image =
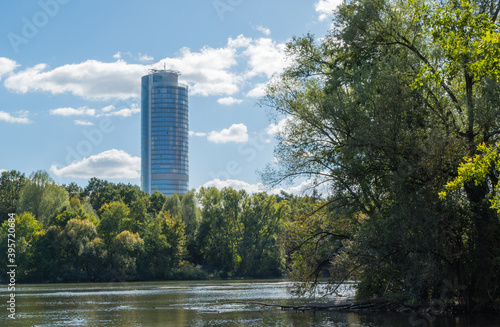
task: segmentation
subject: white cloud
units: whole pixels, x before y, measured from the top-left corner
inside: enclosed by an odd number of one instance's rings
[[[244,190],[250,194],[261,192],[267,192],[270,194],[280,194],[281,190],[291,194],[302,196],[309,194],[311,194],[316,185],[312,180],[306,180],[297,185],[286,188],[277,188],[269,189],[265,184],[261,183],[252,184],[239,180],[228,179],[223,181],[218,179],[214,179],[203,184],[202,187],[208,188],[210,187],[214,187],[218,189],[222,189],[226,187],[230,187],[236,190]],[[328,189],[326,185],[321,185],[316,188],[320,194],[328,194]]]
[[[189,135],[191,136],[204,137],[208,134],[201,132],[199,132],[189,131]]]
[[[209,142],[220,143],[226,143],[231,142],[240,143],[247,142],[248,140],[247,128],[244,124],[240,123],[231,125],[228,129],[224,129],[221,131],[214,131],[210,132],[207,138]]]
[[[140,113],[141,109],[136,105],[132,104],[131,108],[125,108],[116,110],[115,106],[111,105],[105,107],[99,110],[94,109],[90,109],[86,107],[74,108],[69,107],[53,109],[50,110],[50,114],[54,115],[65,116],[94,116],[99,117],[104,116],[108,117],[111,116],[115,116],[128,117],[134,114]]]
[[[228,39],[228,47],[235,49],[244,48],[248,47],[252,42],[252,38],[246,37],[244,35],[240,34],[235,39],[231,38]]]
[[[17,62],[8,58],[2,57],[0,57],[0,80],[1,80],[3,76],[8,74],[14,71],[19,65]]]
[[[88,121],[82,120],[74,120],[75,125],[90,126],[94,125],[93,123]]]
[[[321,21],[325,20],[333,16],[333,12],[341,3],[342,5],[342,0],[318,0],[315,5],[315,11],[319,14],[318,19]]]
[[[270,29],[259,25],[255,29],[258,31],[263,33],[264,35],[269,36],[271,33]]]
[[[273,194],[278,194],[282,191],[284,191],[287,193],[289,193],[297,195],[305,195],[307,192],[312,191],[313,186],[314,186],[311,180],[305,180],[298,185],[289,187],[287,188],[276,188],[271,190],[272,195]]]
[[[282,191],[292,194],[302,196],[312,193],[313,189],[316,188],[320,194],[324,194],[328,193],[326,186],[321,186],[320,184],[319,188],[312,180],[309,179],[304,181],[297,185],[288,187],[289,188],[275,188],[270,190],[269,193],[274,194],[278,194]]]
[[[114,110],[115,108],[115,106],[114,105],[110,105],[108,106],[107,106],[101,109],[102,112],[110,112]]]
[[[112,149],[90,157],[88,158],[84,158],[80,161],[76,161],[65,167],[59,168],[53,164],[50,168],[51,172],[58,176],[64,177],[87,178],[95,177],[100,178],[140,178],[140,167],[141,159],[138,157],[134,157],[121,150]]]
[[[52,109],[49,111],[51,115],[70,116],[84,116],[82,115],[91,116],[95,116],[96,112],[96,110],[94,109],[90,109],[86,107],[74,108],[69,107],[66,107],[62,108]]]
[[[113,54],[113,58],[117,59],[118,60],[124,59],[123,58],[124,55],[130,57],[128,58],[132,58],[133,57],[131,52],[128,51],[123,53],[119,51],[120,52],[117,52],[114,56]]]
[[[259,38],[251,43],[243,53],[245,55],[249,57],[248,62],[249,70],[246,77],[249,78],[260,75],[266,75],[269,79],[274,74],[282,72],[289,64],[284,52],[286,45],[283,43],[277,43],[269,38]]]
[[[141,109],[136,105],[132,105],[132,107],[130,108],[126,108],[117,110],[116,111],[114,106],[111,105],[101,109],[101,113],[98,114],[98,118],[100,116],[107,116],[105,117],[114,116],[129,117],[133,115],[141,112]]]
[[[2,172],[6,172],[8,171],[4,169],[0,169],[0,175]]]
[[[31,122],[28,117],[29,112],[27,111],[18,111],[19,115],[17,117],[13,116],[9,113],[4,111],[0,111],[0,121],[4,121],[10,123],[17,123],[26,124],[31,123]]]
[[[141,76],[147,73],[147,69],[144,65],[129,64],[121,60],[115,62],[107,63],[94,60],[88,60],[82,63],[65,65],[49,70],[47,64],[39,64],[11,75],[5,81],[5,85],[9,90],[24,94],[28,92],[39,91],[49,92],[53,94],[71,93],[77,96],[90,99],[98,99],[105,100],[114,98],[117,99],[125,99],[136,97],[140,94],[140,80]]]
[[[236,99],[232,97],[226,97],[222,98],[219,98],[217,101],[217,103],[224,105],[229,105],[227,106],[234,104],[239,104],[243,102],[243,100],[241,99]]]
[[[249,91],[246,95],[248,97],[255,98],[259,98],[265,96],[266,94],[267,83],[259,83],[255,85],[253,89]]]
[[[244,190],[248,193],[256,193],[265,191],[266,188],[264,184],[260,183],[254,184],[250,184],[246,182],[238,180],[230,180],[232,179],[222,181],[218,179],[213,180],[209,181],[202,185],[202,187],[207,187],[205,188],[214,187],[218,189],[222,189],[226,187],[230,187],[236,190]]]
[[[276,135],[284,132],[286,127],[289,122],[293,119],[292,116],[287,116],[279,121],[278,123],[272,123],[267,127],[266,132],[269,135]]]
[[[152,67],[161,69],[165,66],[182,72],[180,81],[189,85],[191,95],[210,96],[216,95],[228,97],[240,91],[242,85],[252,85],[252,78],[264,76],[270,78],[273,74],[280,73],[287,64],[284,54],[285,44],[276,42],[266,37],[254,39],[240,35],[235,38],[229,38],[224,46],[217,48],[206,46],[198,50],[193,50],[187,47],[181,48],[175,57],[164,58],[152,64],[132,64],[125,61],[123,56],[133,58],[131,54],[118,52],[113,56],[117,60],[113,62],[105,62],[93,60],[59,66],[53,68],[44,63],[40,63],[30,67],[25,67],[21,70],[15,70],[18,64],[10,60],[4,59],[4,68],[0,72],[6,76],[4,84],[8,90],[24,94],[37,91],[58,94],[69,93],[85,99],[104,100],[116,99],[121,100],[140,97],[140,87],[141,79]],[[139,54],[139,59],[148,61],[155,60],[145,54]],[[256,88],[248,93],[255,96]],[[246,67],[245,71],[241,71],[241,67]]]
[[[150,56],[146,55],[148,54],[143,54],[139,53],[139,55],[138,60],[143,62],[152,61],[154,60],[154,58]]]
[[[228,95],[236,93],[239,89],[239,84],[241,79],[237,74],[230,71],[231,68],[237,64],[236,55],[236,49],[231,47],[219,48],[213,48],[205,46],[198,52],[193,52],[187,47],[180,49],[180,56],[176,58],[167,58],[160,61],[162,68],[164,63],[167,67],[171,67],[182,72],[182,80],[192,85],[190,93],[194,95],[198,94],[203,96],[214,95],[229,94]]]

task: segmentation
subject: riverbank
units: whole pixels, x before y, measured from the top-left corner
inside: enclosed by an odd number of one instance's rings
[[[296,306],[273,304],[258,302],[234,302],[239,303],[264,306],[265,307],[277,307],[283,311],[288,311],[303,312],[310,311],[314,312],[318,311],[351,312],[392,313],[400,313],[412,315],[429,316],[447,316],[468,314],[467,308],[463,306],[436,306],[418,307],[405,305],[380,298],[368,301],[356,302],[345,301],[345,303],[330,305],[307,304]],[[480,313],[496,315],[500,315],[500,308],[491,308],[480,312],[474,312],[476,313]]]

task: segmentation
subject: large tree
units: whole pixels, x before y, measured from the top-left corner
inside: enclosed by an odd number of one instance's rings
[[[5,171],[1,172],[0,181],[0,223],[8,219],[8,214],[17,212],[17,206],[20,196],[22,188],[24,185],[25,178],[24,174],[14,170],[9,171]]]
[[[50,177],[47,172],[40,170],[31,174],[29,178],[25,180],[17,207],[17,213],[31,212],[39,222],[40,221],[43,225],[49,224],[49,218],[52,217],[57,210],[64,206],[69,205],[69,198],[68,193],[64,187],[56,184]]]
[[[498,29],[499,2],[479,1],[471,5],[467,2],[455,1],[439,3],[369,0],[345,1],[336,11],[332,31],[318,43],[312,35],[292,39],[286,50],[294,62],[269,88],[263,103],[275,109],[286,117],[285,129],[279,134],[276,152],[278,164],[263,173],[265,180],[275,184],[284,180],[307,176],[318,184],[324,183],[330,186],[331,195],[327,208],[331,212],[346,207],[352,219],[350,238],[344,239],[347,234],[329,236],[345,246],[331,246],[337,242],[319,243],[324,235],[323,231],[312,230],[304,239],[303,246],[316,242],[335,251],[328,265],[336,267],[335,261],[348,253],[353,264],[361,274],[358,295],[362,297],[389,295],[415,304],[436,298],[445,293],[451,280],[459,283],[461,292],[446,294],[470,305],[490,303],[499,297],[496,263],[499,246],[499,219],[486,200],[491,185],[468,183],[462,193],[445,201],[439,200],[438,193],[446,183],[457,175],[457,169],[462,157],[474,154],[479,143],[493,143],[498,139],[500,111],[499,84],[484,66],[481,55],[474,50],[474,42],[485,42],[487,31],[470,32],[475,29]],[[318,275],[323,270],[317,267],[305,273]],[[453,32],[455,37],[443,36]],[[327,265],[324,260],[315,264]]]
[[[205,188],[201,187],[199,195],[202,208],[202,221],[199,229],[198,238],[198,246],[204,262],[206,265],[213,268],[222,269],[227,273],[235,272],[238,268],[242,258],[238,254],[238,247],[241,237],[240,207],[244,191],[239,192],[231,188],[225,188],[221,190],[214,188]]]

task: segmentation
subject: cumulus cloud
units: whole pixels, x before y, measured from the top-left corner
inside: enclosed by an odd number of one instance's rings
[[[68,116],[85,116],[83,115],[90,116],[95,116],[96,112],[96,109],[90,109],[86,107],[73,108],[69,107],[66,107],[62,108],[52,109],[49,111],[51,115]]]
[[[0,121],[4,121],[10,123],[16,123],[27,124],[31,123],[31,122],[28,117],[29,113],[28,111],[20,111],[18,112],[18,116],[13,116],[9,113],[4,111],[0,111]]]
[[[133,115],[141,112],[141,110],[137,105],[133,104],[131,108],[125,108],[117,110],[116,109],[113,105],[111,105],[101,109],[101,113],[98,114],[98,117],[101,116],[109,117],[112,116],[129,117]]]
[[[282,191],[292,194],[297,195],[302,195],[300,196],[306,195],[312,192],[316,185],[315,184],[312,180],[308,179],[300,183],[299,185],[291,186],[287,188],[275,188],[270,190],[271,195],[272,194],[278,194]]]
[[[259,25],[260,26],[255,27],[256,30],[262,33],[267,36],[269,36],[271,33],[270,29]]]
[[[93,177],[102,178],[140,178],[140,167],[141,159],[138,157],[134,157],[124,151],[113,149],[88,157],[90,158],[84,158],[80,161],[76,161],[65,167],[59,168],[55,165],[50,166],[50,171],[56,175],[62,177],[89,178]]]
[[[243,102],[243,100],[241,99],[236,99],[232,97],[226,97],[222,98],[219,98],[217,101],[217,103],[224,105],[228,105],[239,104]]]
[[[277,43],[269,38],[260,38],[253,41],[246,49],[243,53],[244,55],[248,56],[248,64],[249,70],[246,77],[249,78],[260,75],[264,75],[270,78],[275,74],[283,71],[289,64],[284,52],[286,45],[282,43]]]
[[[114,110],[115,110],[115,106],[114,105],[110,105],[108,106],[107,106],[101,109],[101,112],[110,112]]]
[[[232,180],[232,179],[221,181],[223,180],[216,179],[209,181],[202,185],[202,187],[207,187],[205,188],[214,187],[218,189],[222,189],[226,187],[230,187],[236,190],[244,190],[248,193],[256,193],[265,191],[266,188],[264,184],[260,183],[254,184],[250,184],[246,182],[238,180]]]
[[[287,116],[276,123],[272,123],[267,127],[266,132],[269,135],[277,135],[284,132],[286,127],[289,122],[293,119],[292,116]]]
[[[154,58],[150,56],[146,55],[148,54],[143,54],[139,53],[139,55],[138,60],[143,62],[152,61],[154,60]]]
[[[234,38],[229,38],[228,41],[227,46],[230,48],[236,49],[245,48],[249,46],[252,43],[253,39],[249,37],[245,37],[245,36],[241,34]]]
[[[246,95],[247,97],[254,98],[259,98],[265,96],[266,94],[267,83],[259,83],[255,85],[254,88],[249,91]]]
[[[201,132],[199,132],[189,131],[189,135],[191,136],[204,137],[208,134]]]
[[[312,192],[315,187],[320,194],[328,194],[328,190],[326,186],[318,186],[311,180],[306,180],[297,185],[286,188],[277,188],[269,189],[265,184],[261,183],[251,184],[240,180],[236,180],[230,179],[226,180],[214,179],[203,184],[202,187],[208,188],[210,187],[214,187],[218,189],[222,189],[228,187],[230,187],[236,190],[244,190],[250,194],[261,192],[267,192],[271,194],[280,194],[281,191],[292,194],[302,196],[313,193]]]
[[[341,3],[342,5],[342,0],[317,0],[319,1],[315,3],[315,11],[319,14],[318,18],[321,22],[333,16],[333,12]]]
[[[187,47],[180,49],[180,55],[176,58],[168,58],[160,60],[161,68],[164,63],[167,67],[171,67],[182,72],[182,80],[192,85],[190,93],[194,95],[198,94],[203,96],[227,94],[230,95],[236,93],[239,89],[240,77],[235,73],[231,72],[231,68],[237,64],[236,55],[236,49],[231,47],[217,48],[213,48],[205,46],[198,52],[193,52]]]
[[[115,106],[111,105],[105,107],[99,110],[97,109],[90,109],[86,107],[75,108],[69,107],[59,108],[49,110],[50,114],[54,115],[65,116],[94,116],[99,117],[103,116],[107,117],[114,116],[128,117],[134,114],[140,113],[141,109],[136,105],[132,104],[131,108],[116,109]]]
[[[140,92],[140,77],[147,72],[147,68],[143,65],[129,64],[121,60],[110,63],[101,62],[96,60],[88,60],[81,63],[64,65],[50,70],[46,64],[40,64],[30,67],[11,75],[6,79],[4,84],[9,90],[23,94],[34,91],[42,91],[54,94],[71,93],[77,96],[89,99],[98,99],[102,100],[113,99],[126,99],[139,96]]]
[[[90,126],[95,125],[93,123],[88,121],[82,120],[74,120],[75,125],[88,126]]]
[[[226,143],[231,142],[240,143],[247,142],[248,140],[247,128],[245,124],[240,123],[238,124],[233,124],[228,128],[221,131],[213,131],[209,133],[207,138],[209,142],[220,143]]]
[[[141,77],[147,73],[149,69],[166,67],[177,70],[182,73],[180,81],[189,85],[191,95],[211,96],[215,95],[228,96],[238,93],[243,85],[251,85],[251,79],[255,77],[269,77],[282,71],[287,64],[284,54],[285,45],[266,37],[255,39],[240,35],[235,38],[228,38],[226,45],[217,48],[206,46],[198,50],[193,50],[187,47],[181,48],[176,56],[162,59],[150,64],[135,64],[127,63],[123,58],[125,54],[132,59],[132,54],[117,52],[113,57],[118,60],[111,62],[104,62],[96,60],[89,60],[79,63],[68,64],[52,68],[43,62],[33,66],[15,70],[19,66],[16,62],[5,58],[0,63],[0,76],[7,76],[4,82],[5,87],[10,91],[24,94],[37,91],[58,94],[69,93],[82,98],[96,100],[106,100],[115,99],[122,100],[140,97],[140,89]],[[139,60],[151,62],[153,58],[144,54],[139,54]],[[241,72],[241,67],[246,67],[245,71]]]
[[[8,74],[14,71],[19,65],[17,62],[8,58],[2,57],[0,57],[0,80],[1,80],[3,76]]]

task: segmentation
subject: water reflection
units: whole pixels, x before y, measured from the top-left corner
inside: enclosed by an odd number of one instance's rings
[[[261,302],[284,305],[299,305],[305,303],[326,304],[345,299],[333,297],[317,299],[293,299],[287,291],[291,283],[279,281],[236,281],[232,282],[220,281],[199,282],[126,283],[102,284],[25,285],[16,289],[16,301],[17,319],[13,321],[4,314],[0,316],[0,326],[172,326],[358,326],[362,327],[391,326],[500,326],[500,317],[442,317],[433,319],[396,314],[366,314],[323,312],[299,312],[281,311],[275,307],[268,307],[252,304],[234,303],[238,301]],[[353,294],[348,285],[341,291],[349,297]]]

